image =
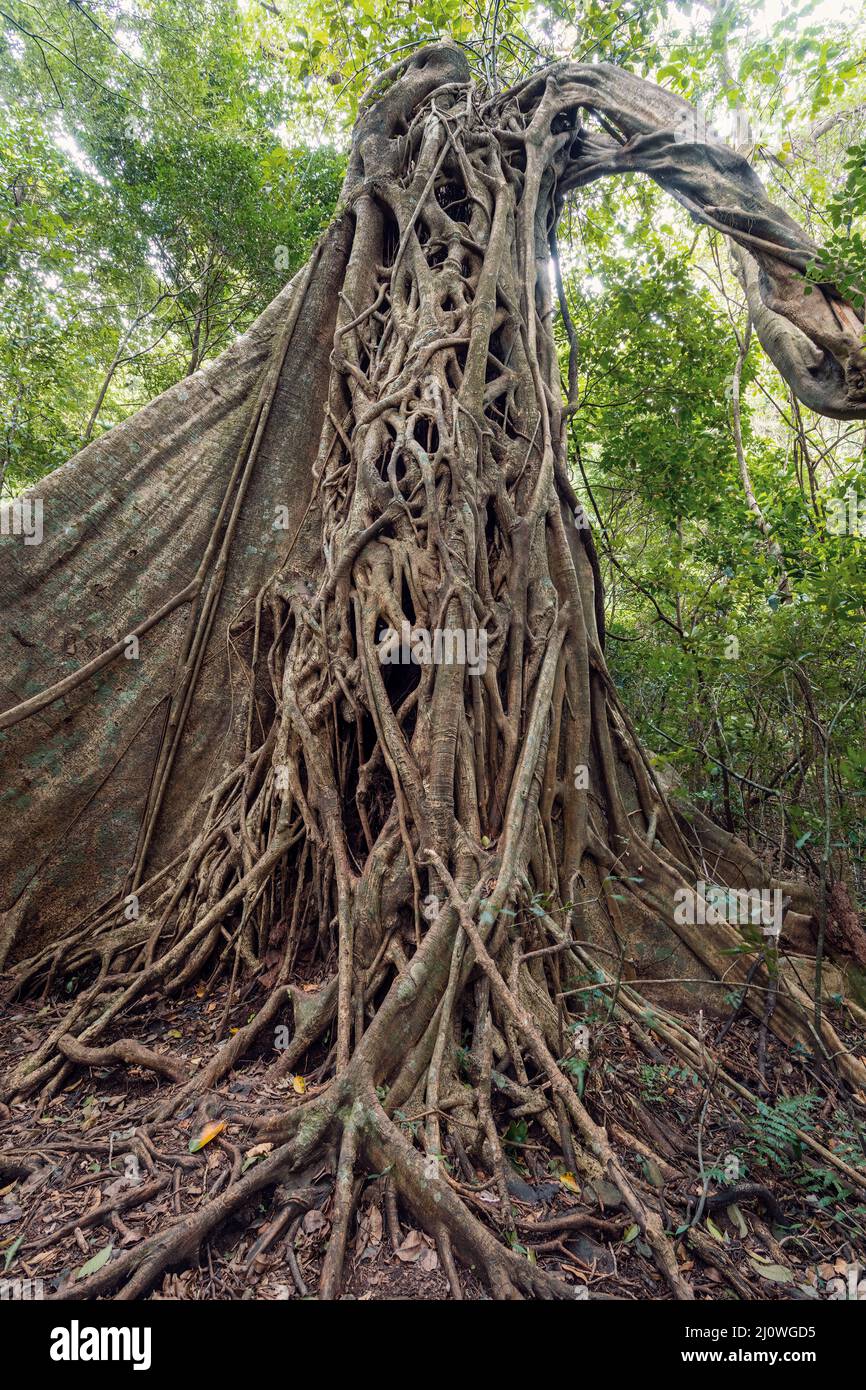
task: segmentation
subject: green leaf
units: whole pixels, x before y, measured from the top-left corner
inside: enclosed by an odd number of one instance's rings
[[[753,1256],[749,1256],[750,1263],[755,1271],[763,1278],[771,1282],[782,1284],[793,1284],[794,1276],[791,1270],[776,1264],[760,1264]]]
[[[744,1217],[739,1207],[735,1203],[731,1203],[727,1208],[727,1214],[730,1220],[736,1225],[741,1238],[745,1237],[748,1232],[748,1227]]]
[[[4,1272],[8,1270],[17,1253],[17,1252],[23,1241],[24,1237],[23,1232],[12,1244],[6,1252],[4,1263]]]
[[[727,1237],[712,1220],[709,1216],[706,1221],[707,1228],[712,1237],[719,1243],[723,1244],[727,1243]]]
[[[113,1244],[109,1244],[100,1251],[77,1270],[75,1278],[80,1279],[95,1273],[99,1270],[107,1263],[111,1256],[114,1248]]]

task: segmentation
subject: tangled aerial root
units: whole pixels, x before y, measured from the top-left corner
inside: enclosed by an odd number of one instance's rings
[[[501,1126],[526,1122],[576,1182],[611,1187],[671,1297],[695,1296],[675,1246],[678,1227],[742,1297],[752,1286],[702,1238],[683,1191],[662,1193],[615,1150],[611,1137],[671,1181],[708,1183],[698,1141],[698,1165],[627,1129],[628,1101],[600,1124],[579,1082],[589,1067],[587,990],[604,995],[606,1020],[655,1063],[662,1043],[697,1078],[699,1137],[710,1100],[732,1110],[755,1096],[693,1033],[621,978],[625,937],[649,919],[666,923],[703,978],[723,977],[762,1022],[764,1086],[768,1031],[808,1053],[829,1095],[850,1109],[866,1085],[865,1065],[801,991],[778,982],[771,950],[747,961],[738,931],[722,922],[696,928],[676,923],[674,898],[722,861],[731,884],[753,882],[755,856],[731,837],[721,853],[675,812],[606,671],[599,564],[566,475],[566,427],[547,264],[563,190],[598,175],[598,147],[577,122],[595,69],[557,73],[485,103],[471,85],[459,52],[447,46],[416,55],[396,70],[382,99],[361,108],[339,234],[349,241],[309,523],[317,528],[322,560],[315,588],[286,561],[226,635],[244,659],[246,734],[241,759],[207,793],[187,854],[151,873],[147,862],[220,601],[226,562],[290,339],[301,327],[315,256],[282,324],[199,578],[183,658],[160,745],[135,861],[113,901],[7,972],[9,992],[51,999],[62,979],[76,978],[77,992],[5,1079],[5,1101],[59,1101],[79,1068],[125,1065],[170,1079],[128,1142],[151,1169],[158,1127],[214,1101],[220,1086],[291,1021],[293,1032],[258,1081],[267,1094],[305,1061],[307,1091],[274,1112],[244,1118],[272,1148],[249,1168],[225,1141],[231,1164],[219,1191],[184,1216],[175,1182],[173,1220],[74,1284],[75,1297],[140,1298],[268,1189],[281,1193],[262,1251],[323,1197],[318,1179],[329,1173],[331,1236],[318,1279],[321,1297],[339,1297],[355,1212],[369,1172],[386,1175],[385,1209],[393,1241],[399,1230],[398,1202],[433,1240],[453,1297],[463,1295],[459,1263],[480,1272],[495,1297],[575,1297],[574,1284],[526,1258],[512,1198],[514,1146]],[[198,1071],[128,1035],[151,1000],[184,998],[193,986],[201,996],[225,988],[217,1052]],[[113,1223],[158,1192],[159,1178],[89,1213]],[[864,1173],[800,1130],[799,1139],[862,1193]],[[569,1211],[538,1227],[554,1247],[592,1213]],[[130,886],[143,911],[118,927],[118,905]],[[226,1038],[229,1017],[243,1004],[246,1020]],[[804,887],[782,884],[804,911]]]

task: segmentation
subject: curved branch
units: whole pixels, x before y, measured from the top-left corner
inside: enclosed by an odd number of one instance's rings
[[[558,66],[547,73],[542,101],[550,104],[552,119],[573,116],[572,133],[563,137],[558,160],[560,194],[610,174],[642,172],[677,199],[694,220],[719,230],[735,244],[736,262],[748,296],[756,331],[764,348],[788,384],[808,407],[831,418],[866,419],[866,363],[862,319],[831,285],[810,286],[803,273],[818,259],[819,249],[792,217],[770,201],[760,180],[748,161],[715,137],[690,104],[651,83],[607,64]],[[620,130],[624,144],[609,135],[591,134],[576,124],[578,108],[597,110]]]

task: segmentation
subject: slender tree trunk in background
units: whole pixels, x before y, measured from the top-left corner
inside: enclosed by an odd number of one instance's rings
[[[123,354],[129,339],[130,334],[126,333],[121,336],[113,358],[106,371],[86,426],[82,440],[84,445],[89,443],[108,391],[115,374],[123,359]]]
[[[4,432],[3,455],[0,461],[0,496],[2,496],[7,472],[11,463],[14,450],[14,442],[19,423],[21,407],[24,397],[25,389],[23,381],[19,381],[16,390],[13,405]]]
[[[205,266],[200,278],[201,284],[191,338],[190,355],[185,374],[190,377],[198,368],[204,352],[207,340],[207,330],[203,327],[208,315],[209,297],[217,289],[211,278],[215,256],[214,248],[210,246],[208,252]]]
[[[738,354],[732,381],[731,401],[734,441],[742,485],[748,507],[766,541],[768,553],[772,555],[780,571],[779,592],[785,602],[792,601],[793,595],[783,553],[754,493],[743,439],[741,413],[741,385],[742,373],[751,344],[752,330],[751,319],[747,318],[746,325],[741,338],[738,342]]]
[[[15,621],[33,647],[4,634],[9,709],[0,718],[6,767],[2,950],[10,989],[29,990],[75,974],[83,983],[43,1041],[6,1079],[5,1095],[55,1094],[87,1047],[108,1054],[137,1000],[231,971],[262,972],[258,1011],[189,1082],[167,1091],[159,1118],[213,1086],[292,1010],[295,1030],[267,1076],[278,1081],[319,1048],[321,1089],[265,1121],[274,1150],[216,1200],[76,1286],[79,1298],[118,1287],[134,1298],[256,1191],[304,1171],[333,1143],[340,1151],[322,1296],[338,1294],[358,1171],[388,1169],[403,1203],[436,1239],[455,1294],[460,1280],[452,1253],[481,1269],[496,1297],[568,1295],[568,1286],[508,1249],[461,1196],[443,1164],[469,1153],[497,1182],[505,1228],[509,1208],[490,1096],[492,1067],[583,1175],[616,1184],[674,1297],[691,1298],[658,1209],[637,1190],[562,1065],[564,990],[590,965],[610,980],[635,940],[670,941],[674,974],[746,982],[734,926],[678,923],[675,895],[719,876],[734,887],[780,886],[803,917],[814,909],[803,884],[770,885],[763,864],[728,832],[673,807],[620,702],[605,662],[602,594],[593,542],[568,478],[566,431],[549,259],[564,195],[604,175],[641,170],[739,246],[756,332],[790,385],[815,409],[851,419],[866,414],[860,323],[830,289],[804,296],[799,275],[814,249],[735,153],[685,137],[690,107],[614,67],[562,64],[489,101],[473,87],[462,52],[448,43],[420,51],[382,77],[360,112],[340,215],[303,271],[236,347],[89,448],[45,484],[46,544],[2,552]],[[811,1046],[809,999],[790,986],[777,996],[771,1028]],[[863,1088],[866,1072],[822,1017],[821,1038],[842,1079]],[[305,996],[293,983],[319,960],[333,965],[327,984]],[[616,986],[614,1017],[633,1027],[635,992]],[[408,1107],[429,1117],[416,1143],[395,1120]],[[586,111],[601,112],[614,134],[595,134],[581,124]],[[458,1073],[457,1049],[467,1038],[471,1088]],[[700,1066],[703,1044],[682,1034],[688,1063]],[[23,836],[44,855],[34,866],[16,853]],[[138,658],[123,655],[128,635],[140,635]]]

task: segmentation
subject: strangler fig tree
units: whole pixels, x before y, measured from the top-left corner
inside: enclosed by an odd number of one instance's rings
[[[622,940],[663,932],[675,948],[671,972],[742,985],[748,968],[734,925],[675,921],[675,894],[712,876],[735,887],[781,887],[795,916],[813,913],[807,886],[773,881],[748,846],[670,799],[607,673],[599,563],[567,466],[565,400],[555,339],[557,220],[565,198],[601,177],[642,172],[733,245],[759,338],[784,379],[810,409],[840,419],[866,419],[864,324],[829,284],[807,293],[804,275],[818,251],[735,151],[691,133],[691,107],[667,91],[606,64],[559,63],[490,98],[475,86],[460,48],[447,42],[421,49],[382,75],[360,107],[339,213],[306,266],[232,349],[85,449],[41,485],[43,544],[3,538],[2,884],[0,946],[9,990],[30,993],[77,981],[39,1043],[6,1078],[5,1097],[53,1096],[79,1066],[113,1057],[173,1075],[153,1114],[162,1120],[225,1079],[239,1060],[288,1023],[289,1045],[272,1055],[268,1084],[311,1060],[317,1085],[262,1107],[261,1132],[275,1147],[219,1195],[116,1257],[76,1286],[76,1296],[141,1294],[258,1190],[300,1181],[326,1152],[338,1152],[322,1297],[338,1294],[358,1174],[383,1171],[407,1211],[435,1238],[454,1294],[460,1294],[459,1261],[478,1268],[496,1297],[570,1295],[570,1287],[503,1243],[511,1222],[505,1161],[491,1106],[491,1079],[581,1174],[616,1184],[674,1297],[692,1297],[657,1205],[629,1177],[562,1060],[570,980],[588,967],[611,980]],[[227,975],[233,990],[255,976],[252,1017],[187,1079],[180,1061],[135,1041],[135,1012],[142,1000]],[[782,1037],[813,1047],[807,995],[788,984],[779,989],[771,1025]],[[424,634],[474,639],[475,659],[394,659]],[[866,1070],[823,1019],[823,1044],[843,1085],[866,1086]],[[500,1215],[489,1219],[461,1184],[480,1166],[489,1172]],[[614,1017],[635,1027],[634,991],[615,991]],[[701,1048],[683,1032],[679,1046],[697,1067]],[[326,981],[314,992],[298,989],[303,970]]]

